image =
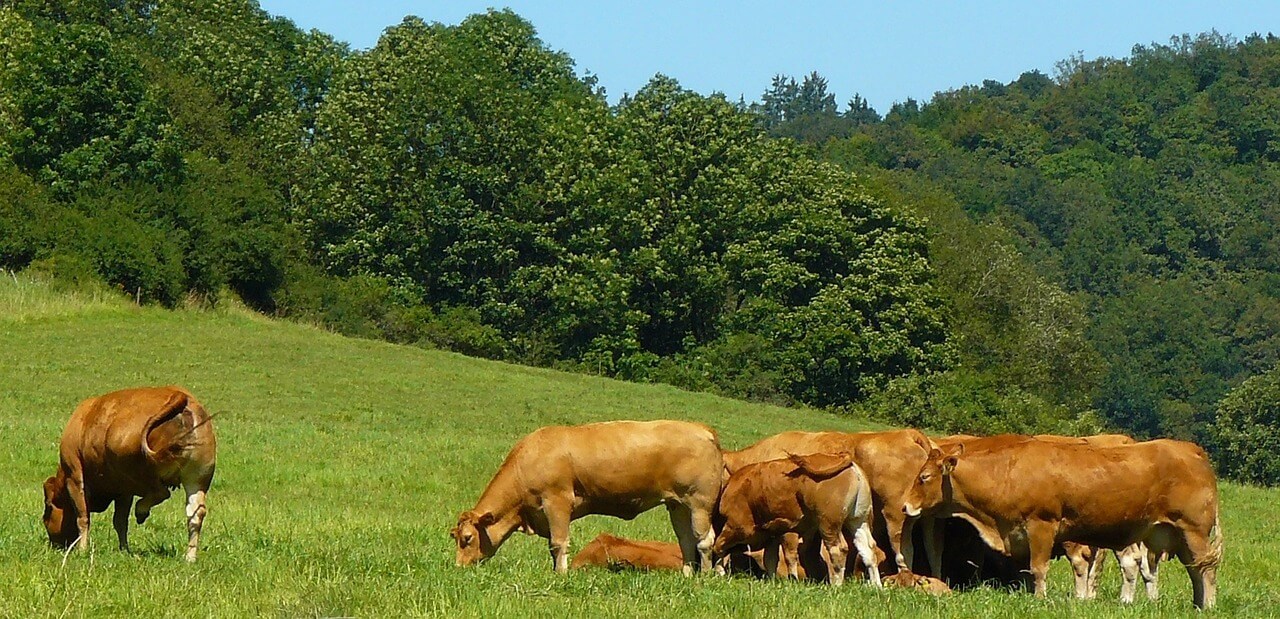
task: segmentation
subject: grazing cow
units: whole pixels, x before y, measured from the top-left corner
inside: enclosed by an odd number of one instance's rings
[[[777,573],[779,544],[784,533],[794,532],[809,543],[819,536],[829,556],[830,583],[843,584],[848,549],[845,534],[852,540],[875,586],[880,587],[880,575],[874,556],[874,545],[869,526],[871,495],[869,484],[849,453],[827,454],[791,455],[787,458],[747,465],[734,472],[725,487],[718,510],[724,525],[714,542],[713,555],[720,557],[740,546],[764,548],[765,554],[765,574]]]
[[[870,485],[874,513],[873,530],[880,544],[895,550],[894,560],[899,569],[907,569],[911,563],[913,548],[910,536],[903,538],[904,516],[901,499],[935,445],[918,430],[904,429],[891,431],[850,433],[838,432],[811,432],[793,431],[777,434],[741,450],[724,453],[725,464],[731,473],[749,464],[784,458],[789,454],[850,453]]]
[[[186,510],[189,538],[185,558],[189,563],[196,560],[199,536],[206,513],[206,496],[214,474],[216,459],[216,441],[209,413],[190,393],[180,387],[141,388],[118,391],[85,400],[74,411],[61,437],[60,465],[55,474],[44,482],[45,506],[43,520],[50,543],[56,547],[85,549],[89,541],[90,513],[105,511],[111,503],[116,504],[113,521],[121,550],[128,550],[128,517],[135,496],[141,497],[134,510],[138,524],[145,522],[152,508],[169,497],[171,488],[181,485],[187,494]]]
[[[1004,445],[1030,440],[1060,444],[1091,445],[1097,447],[1109,447],[1135,444],[1134,438],[1120,434],[1102,434],[1083,437],[1073,437],[1045,434],[1030,436],[1011,434],[980,437],[966,435],[954,435],[936,440],[939,445],[945,447],[962,444],[971,449],[996,449]],[[1072,567],[1075,583],[1075,596],[1081,599],[1092,599],[1096,597],[1097,584],[1106,555],[1101,549],[1064,540],[1054,548],[1053,556],[1065,556]],[[1120,596],[1123,602],[1132,602],[1135,581],[1140,570],[1150,595],[1155,593],[1156,587],[1151,570],[1145,569],[1145,546],[1139,545],[1114,552],[1121,567],[1124,580]],[[1016,568],[998,565],[986,566],[987,559],[999,564],[999,559],[984,551],[971,556],[980,578],[1010,585],[1022,578]],[[927,545],[935,553],[941,553],[945,540],[937,537],[931,520],[927,518],[921,527],[933,536]]]
[[[887,588],[917,589],[935,596],[949,595],[952,589],[944,582],[937,578],[916,574],[908,570],[902,570],[883,579],[883,584]]]
[[[1193,584],[1193,603],[1200,608],[1213,607],[1216,595],[1216,573],[1222,550],[1222,533],[1219,525],[1217,481],[1204,450],[1193,444],[1169,439],[1108,448],[1027,439],[992,449],[968,449],[962,444],[932,453],[907,495],[904,508],[909,517],[917,517],[927,510],[956,515],[972,523],[989,546],[1007,555],[1029,561],[1036,595],[1045,596],[1045,577],[1054,545],[1064,540],[1117,550],[1142,541],[1151,553],[1171,552],[1185,564]]]
[[[632,540],[618,537],[602,532],[585,547],[575,555],[571,564],[571,569],[578,569],[586,567],[602,567],[614,570],[682,570],[684,565],[683,555],[679,543],[652,541]]]
[[[548,538],[555,571],[568,571],[569,522],[591,513],[629,519],[660,504],[665,504],[681,547],[685,574],[710,567],[710,550],[714,537],[711,520],[725,473],[716,431],[702,424],[678,421],[616,421],[574,426],[543,427],[526,436],[514,446],[474,507],[461,513],[451,533],[457,544],[456,564],[466,567],[491,557],[516,529]]]

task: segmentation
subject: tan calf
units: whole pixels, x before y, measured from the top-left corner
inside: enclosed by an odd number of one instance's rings
[[[843,583],[848,549],[847,534],[854,544],[868,570],[869,576],[875,586],[880,587],[880,577],[870,530],[871,494],[866,478],[848,453],[792,455],[787,458],[747,465],[734,472],[726,486],[719,505],[719,517],[725,523],[713,545],[713,555],[720,557],[741,546],[764,549],[766,574],[777,573],[778,549],[785,533],[794,532],[807,541],[820,538],[828,554],[830,583],[837,585]]]

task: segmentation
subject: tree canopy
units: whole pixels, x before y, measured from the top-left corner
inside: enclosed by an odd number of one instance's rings
[[[38,270],[77,285],[110,285],[146,303],[219,304],[232,294],[259,311],[327,326],[344,333],[756,399],[852,410],[890,421],[956,431],[1091,432],[1105,429],[1199,440],[1234,463],[1223,470],[1250,480],[1275,481],[1249,447],[1263,382],[1280,361],[1280,43],[1271,35],[1236,39],[1213,32],[1134,48],[1129,58],[1065,58],[1051,76],[1035,71],[897,103],[883,116],[855,92],[842,109],[823,75],[776,76],[753,104],[694,93],[661,74],[614,106],[568,56],[545,46],[531,24],[511,11],[488,11],[452,27],[411,17],[386,30],[376,46],[363,52],[265,13],[254,0],[21,0],[0,5],[0,268]]]

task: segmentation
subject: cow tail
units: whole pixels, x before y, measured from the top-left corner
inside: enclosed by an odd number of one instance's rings
[[[188,397],[181,391],[174,391],[156,413],[147,419],[147,425],[142,431],[142,452],[153,462],[174,445],[151,445],[151,431],[183,413],[187,409]]]
[[[851,467],[854,461],[853,455],[847,451],[839,454],[832,454],[841,456],[840,460],[832,464],[821,466],[812,461],[813,457],[788,453],[787,457],[799,470],[812,477],[819,478],[827,478],[838,474]]]
[[[1207,566],[1215,567],[1221,563],[1224,543],[1223,538],[1223,530],[1220,521],[1220,514],[1215,514],[1215,521],[1209,533],[1210,551],[1201,563]]]

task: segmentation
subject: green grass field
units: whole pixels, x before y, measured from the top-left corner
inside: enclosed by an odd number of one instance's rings
[[[680,391],[477,360],[458,355],[345,338],[301,325],[272,322],[247,313],[145,310],[106,295],[66,295],[35,281],[6,276],[0,286],[0,617],[71,616],[559,616],[876,617],[1193,615],[1187,576],[1175,560],[1162,568],[1162,600],[1121,607],[1117,566],[1109,560],[1098,601],[1073,601],[1067,564],[1054,562],[1049,599],[983,589],[940,599],[909,591],[878,591],[856,582],[838,589],[796,583],[588,571],[555,576],[542,539],[515,535],[487,565],[455,569],[449,529],[459,511],[471,506],[515,439],[542,425],[616,419],[680,418],[706,422],[719,429],[725,447],[735,448],[784,429],[864,429],[875,426],[816,412],[775,408]],[[65,556],[48,548],[40,522],[41,481],[55,470],[58,437],[74,405],[86,397],[130,385],[185,384],[215,413],[220,452],[198,563],[184,565],[185,527],[180,499],[157,506],[149,522],[131,529],[132,554],[119,553],[107,513],[94,518],[91,552]],[[1280,616],[1280,527],[1276,523],[1277,491],[1222,484],[1226,553],[1215,616]],[[602,530],[637,538],[674,539],[661,508],[630,522],[596,516],[574,522],[572,544],[575,551]]]

